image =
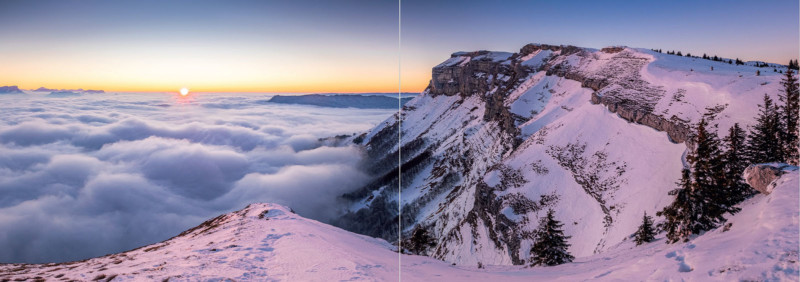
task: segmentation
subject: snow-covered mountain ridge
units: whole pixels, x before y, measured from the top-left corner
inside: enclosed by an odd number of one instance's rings
[[[388,119],[370,132],[354,140],[366,148],[367,167],[378,179],[360,190],[344,196],[353,202],[349,213],[335,224],[358,233],[395,240],[397,235],[397,200],[402,203],[403,232],[408,235],[414,228],[424,228],[436,238],[437,245],[427,253],[436,258],[462,265],[522,264],[526,262],[538,220],[549,207],[555,209],[557,218],[565,223],[565,233],[572,237],[570,250],[577,258],[599,253],[630,239],[644,212],[653,215],[673,200],[668,194],[680,177],[690,127],[704,116],[721,136],[736,122],[744,126],[752,124],[764,93],[776,99],[781,90],[779,73],[753,67],[659,53],[643,49],[616,47],[599,50],[575,47],[529,44],[516,53],[482,51],[453,53],[450,58],[433,68],[430,87],[406,105],[401,113]],[[397,178],[398,149],[403,159],[402,179]],[[402,129],[401,145],[396,142],[398,127]],[[402,188],[402,198],[398,199],[398,182]]]

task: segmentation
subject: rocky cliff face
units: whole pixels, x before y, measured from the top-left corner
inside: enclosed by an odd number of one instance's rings
[[[425,253],[439,259],[460,264],[523,264],[530,256],[529,250],[540,218],[549,209],[554,209],[569,235],[573,236],[571,252],[578,257],[600,252],[629,238],[644,213],[652,214],[673,200],[667,194],[679,177],[685,145],[680,143],[690,139],[689,126],[711,110],[712,126],[726,130],[731,123],[750,119],[756,113],[756,103],[743,99],[750,92],[768,92],[777,86],[778,76],[741,78],[739,67],[716,66],[716,73],[694,71],[719,62],[696,62],[692,59],[655,53],[648,50],[614,47],[597,50],[579,47],[529,44],[516,53],[482,51],[453,53],[450,58],[433,68],[431,83],[425,91],[404,106],[402,111],[354,141],[366,150],[365,168],[375,176],[375,181],[359,190],[343,196],[351,203],[349,211],[335,224],[360,233],[396,241],[399,219],[405,235],[421,227],[433,235],[437,244]],[[398,156],[402,157],[402,167],[398,169]],[[402,206],[402,214],[397,211],[398,201]],[[402,137],[398,145],[398,129]]]

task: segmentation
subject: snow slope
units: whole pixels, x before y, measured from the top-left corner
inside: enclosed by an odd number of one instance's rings
[[[382,240],[355,234],[294,214],[288,207],[272,204],[252,204],[242,210],[217,217],[166,241],[126,252],[77,262],[33,265],[19,264],[0,264],[0,279],[17,280],[27,279],[92,280],[112,281],[145,280],[194,281],[198,280],[299,281],[363,280],[384,281],[430,281],[440,280],[457,281],[562,281],[595,280],[601,281],[648,280],[728,281],[733,280],[798,280],[800,269],[798,253],[798,198],[798,174],[796,170],[776,180],[776,188],[771,195],[758,195],[742,204],[742,212],[729,218],[730,228],[726,231],[721,228],[710,231],[685,243],[664,244],[661,236],[657,241],[637,247],[628,239],[603,254],[579,258],[575,262],[554,267],[494,266],[479,268],[472,266],[455,266],[428,257],[404,255],[399,258],[395,247]]]

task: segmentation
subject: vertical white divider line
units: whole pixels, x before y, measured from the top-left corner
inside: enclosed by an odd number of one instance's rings
[[[402,178],[402,167],[401,149],[402,145],[401,141],[402,133],[402,97],[401,68],[401,22],[401,0],[398,0],[398,201],[397,199],[398,205],[398,281],[402,281],[402,266],[401,262],[402,258],[402,192],[401,184]]]

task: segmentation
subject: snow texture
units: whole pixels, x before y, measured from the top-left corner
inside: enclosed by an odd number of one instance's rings
[[[457,280],[462,281],[574,281],[593,280],[604,281],[635,280],[685,281],[732,280],[765,281],[797,281],[800,273],[800,258],[798,254],[798,207],[800,200],[798,173],[794,171],[780,177],[774,194],[758,195],[741,204],[742,212],[730,217],[727,226],[712,230],[683,243],[665,244],[661,235],[653,242],[636,247],[632,239],[615,245],[607,252],[577,259],[572,263],[551,267],[495,266],[456,266],[424,256],[398,255],[395,247],[385,241],[348,232],[295,214],[288,207],[272,204],[251,204],[242,210],[214,218],[169,240],[121,253],[75,262],[52,264],[0,264],[0,272],[8,279],[28,278],[92,280],[111,279],[115,281],[168,279],[172,281],[214,280],[307,281],[356,280],[394,281],[401,277],[403,281]]]

